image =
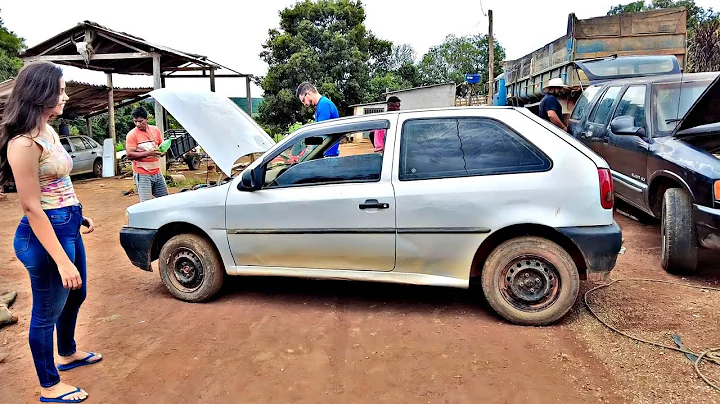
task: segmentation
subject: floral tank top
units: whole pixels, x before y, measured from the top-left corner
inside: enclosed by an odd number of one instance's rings
[[[31,139],[42,148],[42,152],[39,162],[39,180],[41,192],[41,205],[43,210],[56,209],[80,204],[69,175],[73,167],[72,159],[61,143],[59,137],[52,127],[48,125],[46,131]]]

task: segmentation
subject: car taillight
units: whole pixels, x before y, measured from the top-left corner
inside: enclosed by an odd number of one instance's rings
[[[601,167],[598,171],[600,190],[600,194],[601,204],[604,209],[612,209],[614,205],[614,193],[613,182],[610,170]]]

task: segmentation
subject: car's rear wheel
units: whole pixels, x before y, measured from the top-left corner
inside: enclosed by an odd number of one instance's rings
[[[98,159],[94,161],[93,168],[93,175],[96,177],[102,177],[103,171],[103,167],[102,160]]]
[[[505,242],[492,251],[485,263],[482,273],[482,287],[486,298],[493,309],[504,318],[514,323],[524,325],[546,325],[554,322],[563,317],[572,307],[578,296],[580,283],[578,270],[570,255],[561,247],[548,239],[537,237],[518,237]]]
[[[163,246],[160,252],[159,267],[160,276],[167,289],[178,299],[190,302],[200,302],[207,301],[219,292],[223,285],[225,274],[221,259],[211,242],[205,238],[194,234],[182,234],[173,237]]]
[[[669,188],[663,196],[661,226],[661,257],[663,269],[671,273],[686,274],[695,272],[698,259],[697,235],[693,217],[693,207],[692,200],[688,192],[680,188]]]

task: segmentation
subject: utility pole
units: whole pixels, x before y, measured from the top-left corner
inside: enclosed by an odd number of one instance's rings
[[[488,10],[489,26],[489,42],[489,55],[488,78],[488,105],[492,105],[493,94],[494,90],[494,50],[493,25],[493,14],[492,10]]]

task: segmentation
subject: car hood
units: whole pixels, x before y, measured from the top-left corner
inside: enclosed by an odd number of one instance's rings
[[[265,152],[276,142],[249,116],[243,111],[230,99],[209,91],[198,91],[176,90],[164,88],[150,92],[150,96],[161,104],[188,132],[211,158],[227,177],[232,175],[232,167],[239,158],[252,153]]]
[[[684,136],[690,136],[696,134],[688,129],[696,128],[700,126],[714,124],[720,122],[720,74],[714,80],[697,99],[680,121],[679,121],[672,134],[680,138]]]

